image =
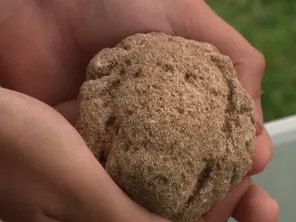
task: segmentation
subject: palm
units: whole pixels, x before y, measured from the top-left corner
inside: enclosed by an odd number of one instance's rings
[[[4,14],[0,26],[0,33],[4,33],[0,45],[1,50],[0,55],[0,82],[6,87],[25,93],[41,100],[52,106],[58,106],[59,111],[70,121],[74,121],[75,102],[65,102],[76,98],[79,88],[84,79],[85,70],[89,60],[99,49],[115,44],[124,37],[137,32],[143,32],[151,30],[168,31],[169,27],[166,21],[162,19],[162,8],[159,2],[155,5],[143,0],[139,1],[130,0],[126,1],[115,0],[107,1],[90,0],[84,1],[46,1],[20,0],[13,3],[8,3],[11,14]],[[148,11],[147,16],[143,16],[143,12]],[[153,10],[146,10],[151,6]]]
[[[1,66],[1,82],[8,87],[28,94],[38,98],[51,105],[55,105],[75,98],[79,88],[83,80],[86,66],[90,58],[101,48],[114,44],[123,37],[135,32],[155,29],[153,20],[149,25],[149,18],[146,18],[147,21],[139,20],[139,15],[130,12],[137,7],[142,7],[140,3],[145,1],[136,1],[139,6],[135,5],[134,1],[129,1],[130,6],[124,10],[123,4],[119,0],[107,1],[87,0],[89,1],[66,1],[62,5],[60,1],[31,1],[19,0],[18,3],[11,3],[11,14],[6,17],[0,25],[2,39],[0,44],[1,52],[0,57],[2,61]],[[112,7],[115,5],[119,6],[116,8]],[[102,3],[105,7],[100,7]]]

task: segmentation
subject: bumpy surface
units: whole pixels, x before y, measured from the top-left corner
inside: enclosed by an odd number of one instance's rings
[[[253,103],[237,81],[235,70],[229,58],[220,54],[212,45],[158,33],[131,35],[115,47],[102,50],[92,59],[87,70],[86,81],[81,88],[79,96],[79,113],[76,127],[92,151],[113,179],[131,198],[144,207],[173,221],[180,222],[194,222],[212,206],[223,198],[232,185],[238,183],[251,167],[251,156],[255,137]]]

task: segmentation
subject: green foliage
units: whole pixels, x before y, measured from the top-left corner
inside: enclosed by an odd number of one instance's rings
[[[267,65],[265,75],[263,82],[263,109],[266,121],[272,120],[291,115],[296,114],[296,1],[288,0],[207,0],[208,4],[224,19],[239,31],[250,43],[264,54],[266,59]]]

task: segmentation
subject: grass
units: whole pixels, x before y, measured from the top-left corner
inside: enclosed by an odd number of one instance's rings
[[[286,0],[207,0],[208,4],[224,19],[239,31],[248,41],[265,55],[267,65],[264,79],[263,80],[263,89],[264,93],[262,99],[263,110],[266,122],[272,120],[291,115],[296,114],[296,15],[296,1]]]

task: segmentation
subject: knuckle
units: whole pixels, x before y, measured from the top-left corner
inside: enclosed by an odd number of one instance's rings
[[[280,213],[280,209],[279,205],[275,200],[274,203],[274,212],[276,213],[276,217],[278,217]]]
[[[253,65],[258,69],[258,73],[262,73],[263,75],[266,65],[266,61],[265,57],[262,52],[261,52],[258,50],[254,48],[253,48],[251,53],[252,61]]]
[[[270,208],[272,213],[272,217],[271,215],[273,221],[278,221],[278,218],[280,214],[280,209],[279,205],[277,201],[271,197],[270,202]]]

